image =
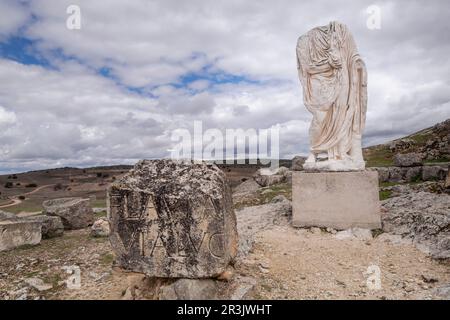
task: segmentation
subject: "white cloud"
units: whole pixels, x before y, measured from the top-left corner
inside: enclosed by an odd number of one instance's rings
[[[18,1],[10,0],[2,0],[0,3],[0,10],[1,14],[0,25],[0,41],[5,39],[8,35],[17,31],[20,27],[24,25],[29,17],[26,9]]]
[[[369,82],[369,99],[365,143],[377,143],[429,126],[450,116],[450,45],[444,38],[450,31],[447,1],[424,5],[416,0],[400,4],[392,1],[377,1],[381,8],[381,30],[366,29],[365,8],[374,2],[326,1],[303,2],[299,1],[164,1],[78,0],[82,15],[82,30],[66,29],[66,7],[74,1],[32,0],[23,5],[8,1],[0,0],[0,13],[8,12],[0,23],[0,41],[22,29],[22,35],[37,42],[35,47],[57,70],[0,59],[0,146],[0,169],[51,167],[58,165],[87,165],[132,162],[140,158],[164,157],[172,144],[170,137],[172,130],[179,128],[192,128],[193,120],[202,120],[205,128],[265,128],[280,123],[281,154],[287,157],[307,151],[310,115],[304,108],[296,69],[295,46],[298,36],[315,26],[325,24],[332,20],[339,20],[349,25],[368,68]],[[106,66],[112,78],[103,77],[95,71]],[[233,76],[244,81],[225,81]],[[142,94],[126,88],[137,87]],[[30,24],[31,13],[37,18]]]
[[[16,116],[14,112],[8,111],[4,108],[5,107],[0,106],[0,126],[7,126],[15,123],[16,121]]]

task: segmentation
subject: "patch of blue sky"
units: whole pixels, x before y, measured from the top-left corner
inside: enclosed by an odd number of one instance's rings
[[[190,84],[200,80],[204,80],[208,82],[210,86],[226,84],[238,84],[242,83],[251,84],[259,84],[260,80],[256,80],[244,75],[238,75],[229,73],[222,71],[216,71],[218,70],[211,71],[211,66],[209,65],[204,67],[198,72],[191,72],[184,75],[180,77],[179,82],[172,84],[178,88],[188,88]]]
[[[21,36],[11,36],[4,41],[0,42],[0,57],[6,59],[16,61],[22,64],[29,65],[37,65],[42,66],[46,68],[52,68],[50,63],[41,53],[36,50],[36,45],[39,40],[31,40],[25,37]]]

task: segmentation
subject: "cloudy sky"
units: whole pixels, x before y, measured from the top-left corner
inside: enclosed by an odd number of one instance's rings
[[[225,1],[73,0],[14,1],[0,0],[0,173],[66,166],[85,166],[133,163],[139,159],[166,157],[174,143],[170,139],[173,131],[182,128],[192,130],[194,120],[203,121],[203,128],[248,128],[263,129],[280,124],[280,156],[286,158],[308,151],[307,131],[311,117],[304,107],[296,67],[295,46],[298,37],[313,27],[337,20],[347,24],[352,32],[368,70],[369,102],[364,145],[381,143],[432,125],[450,117],[450,4],[446,1],[260,1]],[[81,29],[67,29],[67,8],[74,4],[81,8]],[[368,29],[367,24],[369,5],[380,7],[380,29]]]

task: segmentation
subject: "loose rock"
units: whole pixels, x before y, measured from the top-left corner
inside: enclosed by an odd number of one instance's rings
[[[108,221],[106,218],[103,218],[96,220],[92,226],[91,229],[90,235],[94,237],[105,237],[109,236],[110,232],[110,226]]]
[[[446,194],[438,194],[420,191],[418,192],[412,190],[408,193],[402,194],[396,197],[385,200],[381,203],[385,211],[382,215],[383,230],[390,233],[396,234],[413,239],[415,244],[429,249],[430,254],[437,259],[445,259],[450,258],[450,196]]]
[[[23,220],[30,221],[35,221],[41,223],[42,227],[41,231],[43,239],[47,239],[62,236],[64,231],[64,227],[61,218],[57,216],[37,215],[38,216],[33,216],[22,218]]]
[[[36,245],[40,243],[41,239],[41,223],[33,221],[7,220],[2,220],[0,223],[0,252],[13,249],[21,246],[28,245]]]
[[[59,216],[61,219],[65,229],[72,230],[85,228],[92,225],[94,218],[94,214],[92,208],[90,207],[90,203],[89,199],[75,198],[59,198],[61,199],[56,199],[44,201],[43,204],[44,209],[43,213],[47,215],[54,216]]]
[[[161,292],[159,298],[161,300],[213,300],[217,299],[218,291],[217,285],[214,280],[208,279],[180,279],[169,285],[165,286],[161,288]]]
[[[418,153],[409,153],[401,154],[399,153],[394,155],[394,163],[396,166],[403,167],[421,166],[422,164],[422,155]]]

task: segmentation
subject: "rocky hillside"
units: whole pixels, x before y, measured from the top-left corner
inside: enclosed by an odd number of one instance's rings
[[[393,158],[395,154],[402,153],[417,153],[421,155],[425,162],[431,163],[438,162],[446,162],[450,161],[450,118],[433,126],[399,139],[383,144],[372,146],[364,149],[364,157],[367,162],[367,166],[389,166],[393,164]]]

